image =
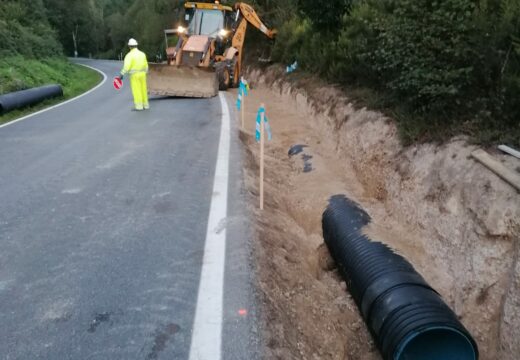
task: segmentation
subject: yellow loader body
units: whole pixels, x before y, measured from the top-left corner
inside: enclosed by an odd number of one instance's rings
[[[233,8],[221,4],[217,1],[213,3],[185,2],[187,27],[179,26],[175,29],[164,29],[167,64],[150,64],[148,79],[148,88],[151,95],[206,98],[216,96],[219,90],[226,90],[231,87],[239,87],[243,56],[242,51],[248,23],[256,27],[268,37],[273,39],[276,32],[267,28],[261,21],[252,7],[243,3],[236,3]],[[176,46],[172,46],[176,40]]]

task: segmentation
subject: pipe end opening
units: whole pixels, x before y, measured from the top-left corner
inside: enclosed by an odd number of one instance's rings
[[[465,335],[459,331],[455,329],[443,327],[435,327],[412,333],[405,338],[395,353],[394,360],[414,360],[418,359],[425,360],[478,360],[478,351],[475,344]]]

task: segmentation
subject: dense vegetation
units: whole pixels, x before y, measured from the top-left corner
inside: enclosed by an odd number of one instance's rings
[[[77,50],[80,56],[92,56],[110,58],[117,58],[121,52],[125,52],[126,43],[130,37],[136,38],[141,44],[141,48],[152,58],[161,54],[164,48],[163,43],[163,29],[171,27],[182,9],[182,2],[177,0],[72,0],[44,0],[50,21],[58,31],[60,40],[64,47],[66,55],[74,55],[74,38],[76,38]]]
[[[263,19],[278,28],[279,34],[273,53],[273,60],[286,64],[297,61],[304,70],[366,95],[365,99],[377,99],[373,103],[393,115],[399,123],[403,139],[407,142],[418,140],[441,139],[454,134],[468,134],[479,141],[488,142],[506,141],[520,146],[520,0],[331,0],[324,2],[312,0],[251,0]],[[175,24],[181,16],[183,0],[3,0],[0,9],[0,56],[20,55],[31,58],[47,57],[60,54],[72,56],[77,49],[79,56],[116,58],[126,51],[125,43],[129,37],[136,37],[151,60],[162,55],[164,50],[162,30]],[[255,47],[260,42],[250,41]],[[249,36],[258,36],[254,31]]]
[[[98,72],[72,64],[63,57],[63,47],[59,40],[59,31],[52,26],[47,16],[48,11],[42,0],[1,0],[0,9],[0,94],[6,93],[51,83],[58,83],[62,85],[65,99],[75,96],[94,86],[101,78]],[[34,108],[15,111],[0,116],[0,123],[11,120],[34,110]],[[37,106],[37,109],[61,100],[49,100]]]
[[[101,79],[100,74],[90,69],[73,64],[65,59],[57,57],[51,58],[37,59],[26,58],[19,56],[0,57],[0,95],[8,92],[54,83],[61,84],[64,92],[64,98],[48,100],[32,108],[13,111],[6,114],[0,115],[0,124],[14,119],[36,110],[60,101],[64,99],[68,99],[76,96],[95,86]]]
[[[21,55],[34,58],[61,55],[73,56],[76,50],[79,56],[117,58],[124,50],[129,37],[135,37],[140,41],[144,50],[153,58],[164,50],[162,29],[173,26],[181,11],[183,1],[177,0],[3,0],[0,9],[0,56]]]
[[[283,0],[272,6],[284,7],[293,6],[300,9],[279,22],[280,33],[273,56],[279,62],[290,63],[296,60],[306,70],[348,87],[367,87],[378,93],[379,106],[386,108],[399,122],[403,139],[407,142],[418,140],[441,139],[453,134],[466,133],[483,142],[505,141],[520,145],[520,0],[337,0],[325,3],[308,0]]]
[[[62,53],[62,48],[56,37],[56,33],[51,27],[46,16],[46,10],[43,4],[42,0],[2,0],[0,7],[0,58],[15,55],[21,55],[27,57],[45,57],[54,56]]]

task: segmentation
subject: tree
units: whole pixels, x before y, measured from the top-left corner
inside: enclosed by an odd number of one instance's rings
[[[93,0],[44,0],[49,20],[58,33],[58,37],[68,55],[73,55],[76,41],[78,52],[84,56],[96,53],[101,50],[104,40],[104,30],[103,10],[97,1]]]
[[[337,33],[341,27],[341,19],[351,8],[353,0],[330,0],[321,2],[313,0],[299,0],[298,3],[299,8],[312,22],[318,31],[325,31],[333,33]]]
[[[0,7],[0,56],[7,56],[20,54],[29,57],[47,57],[60,55],[62,51],[60,44],[56,40],[56,35],[48,22],[42,0],[10,0],[4,1]]]

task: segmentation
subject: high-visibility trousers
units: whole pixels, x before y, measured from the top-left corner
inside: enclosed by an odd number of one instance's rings
[[[135,109],[138,110],[149,109],[149,104],[147,90],[146,72],[137,72],[130,75],[130,83],[132,91],[134,101]]]

